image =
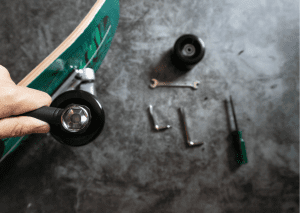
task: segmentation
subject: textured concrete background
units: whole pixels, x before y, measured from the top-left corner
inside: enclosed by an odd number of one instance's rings
[[[0,194],[0,212],[52,213],[76,212],[80,213],[97,212],[161,212],[165,213],[238,212],[299,212],[299,11],[298,2],[294,0],[228,0],[224,1],[192,0],[179,1],[171,0],[120,0],[120,20],[118,29],[110,50],[97,74],[97,93],[107,115],[106,125],[102,133],[96,141],[84,147],[76,148],[63,146],[50,137],[45,137],[40,141],[30,140],[1,165]],[[16,84],[64,40],[80,22],[95,2],[88,0],[47,0],[2,0],[0,4],[0,63],[8,68]],[[203,38],[207,48],[205,57],[192,71],[175,79],[179,81],[202,80],[198,90],[183,88],[158,88],[153,90],[149,88],[151,78],[167,79],[174,78],[175,68],[170,64],[168,52],[178,37],[188,32]],[[249,163],[233,170],[231,148],[226,138],[229,132],[224,102],[232,94],[238,122],[246,143]],[[184,107],[192,139],[206,141],[202,147],[187,148],[178,111],[178,107]],[[154,105],[154,112],[159,124],[170,124],[173,128],[162,132],[153,132],[147,109],[149,104]]]

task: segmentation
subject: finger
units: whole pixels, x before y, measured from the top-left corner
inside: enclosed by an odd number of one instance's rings
[[[19,116],[21,117],[7,118],[0,120],[0,139],[11,137],[18,137],[35,133],[47,133],[50,131],[50,127],[47,123],[32,117],[26,116]]]
[[[0,76],[1,82],[0,80],[1,85],[3,83],[7,84],[7,83],[11,85],[16,85],[11,78],[10,74],[6,68],[4,66],[0,65]]]
[[[1,108],[0,114],[0,118],[8,117],[12,115],[17,115],[37,109],[42,107],[43,106],[50,106],[52,99],[47,93],[37,90],[26,87],[21,86],[7,87],[2,86],[1,88],[0,95],[0,110]]]

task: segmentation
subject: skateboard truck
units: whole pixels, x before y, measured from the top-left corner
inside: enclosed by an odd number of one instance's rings
[[[85,68],[78,70],[74,70],[60,87],[56,91],[52,96],[53,100],[49,108],[45,106],[36,110],[19,115],[17,116],[30,116],[47,122],[50,126],[50,133],[59,142],[72,146],[80,146],[85,145],[93,141],[101,132],[104,126],[105,120],[104,111],[100,103],[95,95],[95,88],[94,84],[95,78],[94,70],[90,68]]]
[[[94,86],[95,78],[95,73],[93,69],[89,68],[84,68],[82,69],[74,69],[74,70],[71,74],[64,82],[59,88],[59,89],[55,91],[52,95],[52,99],[54,100],[57,96],[63,92],[67,91],[76,90],[82,90],[90,93],[91,94],[96,96],[95,85]]]

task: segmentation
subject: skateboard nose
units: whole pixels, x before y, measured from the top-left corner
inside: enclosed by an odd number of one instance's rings
[[[70,132],[77,132],[85,128],[89,122],[91,117],[88,108],[82,107],[84,106],[75,105],[71,105],[66,109],[62,115],[62,124],[65,129]]]

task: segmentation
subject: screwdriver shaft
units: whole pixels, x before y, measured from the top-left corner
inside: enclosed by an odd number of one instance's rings
[[[236,131],[240,131],[239,130],[236,117],[235,111],[232,99],[231,95],[230,97],[230,101],[233,115],[234,119],[235,127],[236,127]]]

